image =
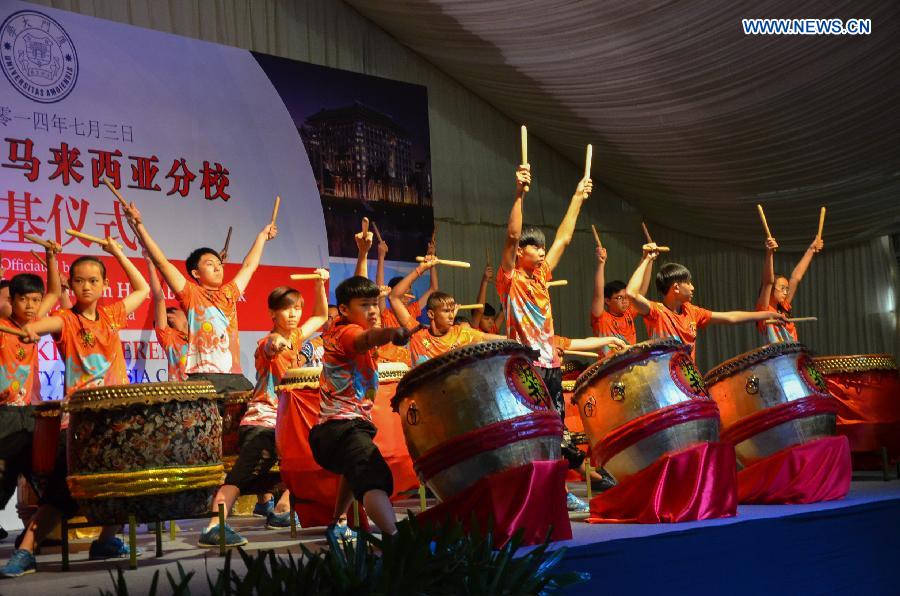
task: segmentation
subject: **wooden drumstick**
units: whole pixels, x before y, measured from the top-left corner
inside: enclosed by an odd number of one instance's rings
[[[82,239],[87,241],[96,243],[104,246],[108,245],[108,240],[91,235],[83,233],[73,229],[67,229],[66,232],[68,235]]]
[[[23,234],[24,238],[35,244],[39,245],[47,249],[51,248],[50,242],[44,240],[34,235],[30,234]]]
[[[456,305],[457,310],[478,310],[484,308],[484,304],[467,304],[463,305]]]
[[[547,287],[565,286],[568,285],[568,281],[564,279],[560,280],[554,280],[547,283]]]
[[[10,327],[4,325],[0,325],[0,332],[16,336],[24,339],[28,337],[28,334],[23,330]]]
[[[588,144],[586,149],[586,153],[584,175],[584,179],[590,179],[591,172],[592,158],[592,144]]]
[[[598,248],[602,248],[602,244],[597,230],[595,226],[596,225],[591,224],[591,228]]]
[[[128,203],[107,177],[103,176],[102,181],[107,187],[115,196],[120,203],[125,207],[129,207]]]
[[[817,317],[798,317],[796,318],[787,319],[787,323],[807,322],[814,321],[818,321]],[[766,319],[763,323],[770,324],[780,324],[783,322],[778,319]]]
[[[470,268],[471,264],[467,262],[453,260],[435,259],[435,262],[440,265],[443,265],[451,267],[464,268]],[[421,256],[417,256],[416,259],[417,262],[425,262],[425,257]]]
[[[276,195],[276,197],[272,213],[271,224],[275,225],[281,201],[280,196]]]
[[[641,224],[647,243],[649,244],[653,243],[653,241],[651,237],[648,229],[645,223],[642,220]]]
[[[758,212],[766,234],[767,239],[772,237],[766,218],[763,208],[761,204],[757,204]]]
[[[599,357],[598,353],[592,352],[572,350],[564,350],[564,355],[578,356],[594,358],[598,358]]]
[[[375,237],[379,243],[383,243],[383,239],[378,228],[377,223],[373,220],[371,224]]]
[[[826,207],[822,206],[820,210],[820,215],[819,219],[818,230],[816,238],[821,241],[822,236],[824,223],[826,215]]]
[[[225,241],[224,246],[220,253],[220,261],[224,262],[226,259],[228,254],[228,250],[232,233],[232,228],[233,227],[229,226]]]
[[[361,232],[363,240],[366,240],[369,232],[369,227],[370,223],[368,217],[363,217],[362,222]]]
[[[46,268],[47,268],[47,264],[45,260],[37,253],[33,250],[30,251],[32,255],[38,262],[40,264]]]
[[[323,278],[317,273],[308,273],[306,274],[291,274],[290,277],[291,280],[318,280]]]
[[[528,152],[527,133],[527,129],[526,125],[521,125],[521,165],[528,165]]]

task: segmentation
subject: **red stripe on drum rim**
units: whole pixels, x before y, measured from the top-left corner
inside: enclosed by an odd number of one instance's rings
[[[541,411],[494,423],[452,438],[431,449],[415,460],[414,468],[421,477],[428,479],[448,468],[479,454],[497,449],[519,441],[546,436],[562,436],[563,426],[559,415],[554,411]]]
[[[594,445],[593,450],[594,457],[601,466],[618,453],[644,439],[658,432],[689,421],[710,418],[719,418],[719,411],[715,402],[707,399],[696,399],[678,403],[655,411],[636,418],[614,429]]]
[[[737,445],[755,435],[770,429],[780,424],[793,420],[822,414],[837,413],[838,405],[834,398],[811,395],[806,397],[770,407],[745,417],[739,420],[722,431],[720,440]]]

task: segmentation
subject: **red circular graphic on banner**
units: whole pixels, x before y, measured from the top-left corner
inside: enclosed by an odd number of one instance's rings
[[[548,390],[543,380],[529,361],[523,358],[514,357],[509,359],[505,366],[505,376],[508,387],[515,397],[528,408],[534,410],[545,410],[550,408],[551,404]]]
[[[670,359],[670,375],[673,380],[683,392],[692,397],[701,397],[706,398],[708,395],[702,376],[691,358],[686,353],[677,353]]]

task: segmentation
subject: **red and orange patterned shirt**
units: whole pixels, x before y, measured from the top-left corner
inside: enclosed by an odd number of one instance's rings
[[[240,426],[261,426],[274,429],[276,424],[278,404],[278,399],[276,387],[288,370],[299,366],[302,343],[301,331],[299,328],[292,330],[289,340],[290,347],[271,357],[266,354],[265,347],[268,337],[262,338],[258,343],[255,355],[255,363],[257,374],[257,383],[247,409],[240,422]]]
[[[371,421],[371,412],[378,387],[378,376],[374,350],[356,351],[354,343],[358,336],[367,330],[359,325],[341,319],[322,335],[324,346],[323,367],[320,379],[320,409],[319,424],[332,420],[363,418]]]
[[[18,337],[0,332],[0,365],[3,369],[0,373],[0,405],[17,406],[25,406],[38,404],[41,400],[40,389],[40,381],[38,373],[38,352],[36,344],[23,344]],[[20,327],[10,319],[0,318],[0,325],[15,328]]]
[[[795,342],[799,341],[795,323],[780,324],[782,323],[767,324],[763,321],[757,321],[757,328],[760,333],[766,336],[769,343],[788,342]],[[781,300],[777,307],[772,307],[770,303],[765,309],[756,309],[776,313],[782,313],[790,317],[792,310],[790,303]]]
[[[595,335],[599,337],[616,337],[623,340],[630,345],[634,345],[637,341],[635,320],[638,315],[637,311],[633,305],[628,307],[622,316],[616,316],[605,309],[600,316],[591,315],[591,326]],[[612,350],[610,347],[603,347],[604,354]]]
[[[411,357],[410,366],[415,366],[451,350],[467,345],[484,341],[484,335],[481,331],[459,325],[452,325],[446,334],[439,336],[433,336],[429,328],[424,328],[411,335],[409,343],[409,349]]]
[[[650,301],[651,308],[648,314],[643,317],[650,338],[661,339],[675,337],[691,347],[691,358],[695,360],[697,332],[709,325],[712,315],[711,311],[696,306],[690,303],[684,303],[680,314],[670,310],[661,302]]]
[[[188,338],[186,334],[172,327],[157,327],[155,330],[158,340],[166,355],[168,366],[168,381],[183,381],[187,380],[187,374],[185,371],[187,359],[188,343]]]
[[[215,290],[208,290],[189,280],[177,297],[182,308],[187,315],[188,325],[188,345],[185,370],[185,374],[209,373],[242,374],[240,359],[240,352],[237,315],[237,305],[240,298],[240,292],[236,284],[232,281]]]
[[[551,342],[554,332],[551,303],[547,283],[553,278],[549,265],[544,261],[530,276],[523,270],[516,268],[510,272],[501,267],[496,282],[498,292],[506,313],[506,325],[508,337],[538,351],[540,355],[534,365],[546,368],[560,367],[561,361]]]
[[[418,302],[413,299],[406,307],[410,316],[410,320],[407,326],[410,330],[419,325],[418,319],[422,312],[422,310]],[[382,327],[385,328],[399,327],[401,326],[393,310],[391,309],[384,309],[381,314]]]

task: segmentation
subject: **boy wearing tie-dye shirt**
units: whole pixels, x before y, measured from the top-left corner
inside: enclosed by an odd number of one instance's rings
[[[122,267],[133,291],[121,301],[101,306],[99,301],[109,284],[104,263],[95,256],[81,256],[73,262],[70,269],[70,285],[76,301],[72,309],[59,311],[53,315],[23,326],[29,341],[36,342],[40,335],[52,334],[65,364],[65,400],[78,390],[91,387],[129,383],[122,345],[118,333],[125,323],[127,315],[136,310],[149,295],[149,286],[137,269],[123,254],[120,245],[108,238],[102,249],[113,255]],[[34,549],[59,522],[62,517],[74,515],[78,507],[71,495],[66,482],[67,468],[65,436],[62,432],[58,446],[55,467],[48,481],[37,512],[27,524],[19,546],[0,573],[4,576],[17,576],[35,571]],[[116,536],[117,526],[107,526],[102,529],[100,537],[90,545],[90,558],[98,559],[128,556],[128,547]],[[67,417],[63,416],[62,427],[67,427]]]
[[[329,277],[328,271],[319,268],[316,283],[316,301],[312,315],[300,326],[304,297],[295,289],[284,286],[274,289],[268,296],[269,313],[273,321],[273,332],[259,341],[255,356],[257,383],[247,409],[240,422],[239,439],[239,455],[212,502],[212,510],[216,513],[219,504],[223,504],[226,515],[240,494],[252,490],[270,470],[277,459],[276,426],[278,403],[276,388],[288,370],[298,367],[302,360],[301,345],[326,322],[328,306],[324,283]],[[285,490],[274,508],[266,514],[266,525],[270,530],[290,527],[290,494]],[[218,515],[210,519],[208,527],[200,536],[200,545],[213,547],[219,544]],[[240,546],[248,541],[227,525],[225,531],[226,546]]]
[[[182,309],[187,314],[188,338],[185,372],[190,380],[209,380],[220,394],[251,390],[252,386],[242,373],[240,359],[239,334],[237,315],[237,303],[259,265],[266,242],[277,236],[276,224],[268,224],[258,234],[239,271],[230,282],[224,283],[224,268],[218,252],[205,247],[194,250],[186,259],[185,268],[192,281],[187,280],[168,259],[144,226],[140,212],[133,203],[124,209],[128,220],[151,259],[165,280],[175,293]]]

